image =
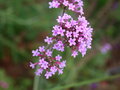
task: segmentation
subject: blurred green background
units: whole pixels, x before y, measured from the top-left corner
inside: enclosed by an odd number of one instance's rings
[[[67,60],[67,65],[62,75],[56,75],[48,80],[45,79],[45,77],[36,77],[34,82],[34,71],[29,66],[29,62],[33,60],[37,61],[37,59],[33,59],[31,55],[31,51],[41,45],[46,44],[42,42],[47,35],[51,35],[52,26],[56,24],[56,19],[62,10],[63,9],[49,9],[48,4],[49,0],[0,0],[0,90],[34,90],[49,90],[120,90],[120,0],[84,0],[84,7],[85,15],[87,19],[91,24],[94,30],[93,35],[92,49],[88,50],[87,54],[83,59],[80,54],[75,60],[70,56],[69,49],[66,50],[66,52],[62,53],[65,60]],[[110,48],[106,49],[106,48],[109,43]],[[37,80],[39,83],[39,85],[36,84]],[[76,17],[75,15],[72,16]]]

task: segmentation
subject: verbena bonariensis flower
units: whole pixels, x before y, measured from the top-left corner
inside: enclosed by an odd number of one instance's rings
[[[66,10],[70,10],[74,12],[79,13],[77,20],[74,20],[71,16],[64,12],[63,12],[63,14],[56,19],[58,24],[54,26],[53,27],[52,33],[52,37],[48,37],[48,35],[44,41],[49,45],[47,47],[43,46],[41,46],[37,49],[32,51],[33,55],[34,56],[39,58],[39,61],[35,63],[31,63],[30,61],[30,67],[34,69],[36,65],[38,68],[35,74],[39,76],[44,72],[45,72],[45,75],[46,79],[47,79],[53,75],[57,72],[59,73],[57,74],[62,74],[63,72],[63,70],[66,65],[66,60],[62,60],[62,56],[59,55],[55,56],[52,55],[53,51],[55,50],[63,52],[66,47],[68,47],[70,48],[72,53],[70,54],[75,58],[78,54],[79,51],[82,55],[83,56],[85,55],[88,48],[91,48],[92,34],[92,30],[94,30],[90,27],[89,23],[83,15],[83,1],[81,0],[54,0],[51,2],[49,2],[49,8],[64,8],[64,11]]]

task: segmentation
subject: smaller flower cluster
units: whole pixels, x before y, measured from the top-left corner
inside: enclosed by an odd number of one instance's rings
[[[30,66],[33,70],[35,67],[36,66],[38,66],[38,68],[36,72],[34,73],[38,76],[40,76],[44,71],[45,73],[45,75],[46,79],[47,79],[53,75],[57,72],[59,73],[57,74],[62,74],[63,72],[63,70],[66,65],[66,61],[64,60],[65,61],[61,61],[62,58],[63,57],[58,54],[57,56],[53,57],[52,55],[52,51],[49,49],[45,49],[45,47],[44,46],[40,46],[39,49],[34,50],[32,51],[33,55],[34,56],[35,56],[39,57],[39,61],[36,63],[34,63],[30,62]]]
[[[73,11],[77,13],[84,14],[83,9],[83,1],[81,0],[54,0],[51,2],[49,2],[49,6],[50,4],[49,8],[58,8],[63,6],[67,8],[69,10]]]

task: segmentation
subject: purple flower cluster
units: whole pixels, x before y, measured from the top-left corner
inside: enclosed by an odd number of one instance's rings
[[[80,16],[79,14],[78,20],[74,20],[71,16],[65,13],[63,16],[58,16],[57,23],[58,21],[58,25],[56,25],[53,27],[52,34],[53,35],[52,39],[53,37],[52,41],[49,40],[47,43],[49,44],[49,42],[53,42],[54,42],[53,49],[55,49],[59,51],[64,51],[64,49],[66,46],[71,48],[72,52],[72,56],[75,57],[79,54],[78,53],[79,51],[82,55],[83,56],[85,55],[88,48],[91,48],[91,44],[92,38],[91,39],[92,34],[91,34],[93,29],[89,26],[89,22],[86,20],[84,16]]]
[[[57,56],[53,57],[52,55],[52,51],[48,49],[44,49],[46,48],[44,46],[40,46],[42,47],[38,47],[40,48],[32,51],[33,55],[34,56],[35,56],[39,57],[39,61],[36,63],[34,63],[30,62],[30,66],[33,70],[34,69],[36,65],[37,66],[39,67],[35,73],[38,77],[39,76],[44,72],[42,71],[45,71],[45,75],[46,79],[47,79],[53,75],[57,72],[59,73],[57,74],[62,74],[63,73],[63,69],[66,65],[66,61],[64,59],[63,61],[61,60],[62,58],[63,57],[58,54]]]
[[[81,0],[54,0],[51,2],[49,2],[49,6],[50,4],[49,8],[54,8],[65,7],[63,6],[67,7],[67,9],[77,13],[84,14],[83,9],[83,1]]]
[[[88,48],[91,48],[92,34],[93,29],[90,27],[89,23],[83,15],[83,1],[81,0],[54,0],[51,2],[49,2],[49,8],[55,8],[64,7],[64,9],[73,11],[80,14],[79,15],[77,19],[78,20],[74,20],[71,16],[64,12],[62,15],[63,16],[58,16],[57,20],[56,18],[58,24],[54,26],[53,27],[52,33],[52,37],[48,37],[48,35],[44,40],[48,45],[47,47],[43,46],[41,46],[37,49],[32,51],[33,55],[34,56],[39,57],[39,61],[36,63],[30,63],[30,67],[32,68],[36,68],[34,67],[37,66],[39,67],[35,73],[35,74],[39,76],[44,72],[45,72],[45,75],[46,79],[47,79],[53,75],[57,72],[59,73],[57,74],[62,74],[63,72],[64,67],[66,66],[66,62],[65,60],[61,60],[62,58],[63,57],[59,55],[55,56],[52,55],[53,51],[55,50],[63,52],[66,47],[68,47],[70,48],[72,53],[70,54],[75,58],[78,54],[79,51],[82,55],[83,56],[85,55]]]

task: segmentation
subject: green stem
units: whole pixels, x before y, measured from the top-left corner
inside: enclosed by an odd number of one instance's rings
[[[36,76],[36,74],[34,78],[33,90],[39,90],[39,80],[40,76]]]
[[[110,76],[99,78],[91,80],[89,80],[81,82],[71,84],[64,86],[60,86],[50,89],[51,90],[62,90],[73,87],[79,87],[85,85],[87,85],[93,83],[100,82],[101,81],[114,79],[120,77],[120,74],[112,76]]]
[[[63,16],[65,12],[66,8],[65,6],[63,9],[63,12],[61,16]]]

